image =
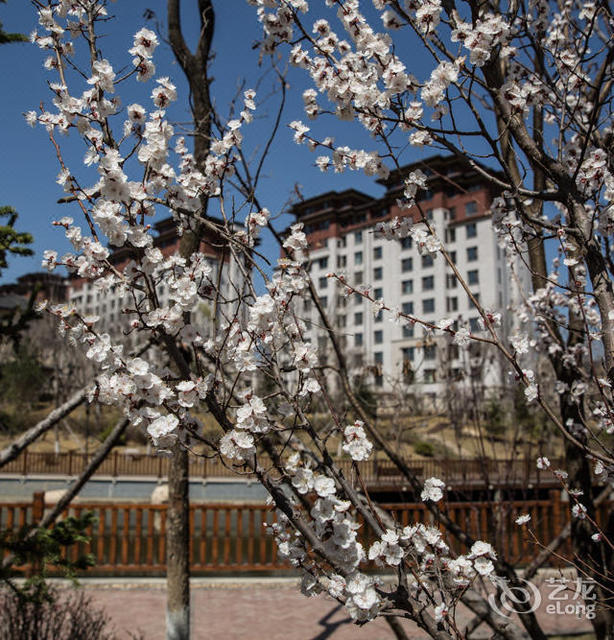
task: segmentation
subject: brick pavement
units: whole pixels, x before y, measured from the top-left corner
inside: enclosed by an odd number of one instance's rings
[[[395,640],[385,621],[379,620],[364,627],[353,625],[343,609],[331,599],[322,597],[306,598],[300,594],[296,586],[280,585],[266,586],[226,585],[210,588],[192,588],[192,640],[316,640]],[[141,632],[143,640],[164,640],[165,606],[165,591],[159,588],[138,588],[85,587],[96,604],[104,607],[118,630],[124,630],[118,634],[118,640],[127,640],[131,637],[125,631]]]
[[[333,600],[325,596],[306,598],[300,594],[296,585],[287,582],[235,581],[196,583],[192,589],[193,640],[395,640],[384,619],[379,619],[362,627],[353,625],[343,609]],[[105,608],[118,631],[118,640],[129,640],[130,634],[140,632],[143,640],[164,640],[165,594],[163,584],[147,583],[136,584],[116,581],[104,585],[88,584],[83,585],[96,604]],[[589,621],[570,615],[547,615],[544,606],[537,613],[548,635],[588,632],[590,627]],[[427,636],[412,624],[403,622],[409,637],[417,640]],[[461,625],[469,620],[469,613],[461,610],[457,619]],[[483,633],[477,632],[474,637],[489,637],[485,628]]]

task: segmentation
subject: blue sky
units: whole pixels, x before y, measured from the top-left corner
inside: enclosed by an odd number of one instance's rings
[[[61,232],[51,225],[52,220],[68,214],[79,220],[79,212],[74,205],[58,205],[55,201],[64,194],[56,181],[59,167],[54,151],[42,127],[31,128],[24,122],[23,113],[51,100],[47,84],[57,78],[42,67],[45,55],[37,46],[26,43],[3,46],[0,50],[0,73],[3,80],[3,98],[0,102],[0,128],[3,150],[0,156],[0,203],[13,206],[19,213],[18,228],[34,235],[35,256],[31,258],[10,257],[9,268],[0,275],[0,282],[10,282],[23,273],[39,269],[43,250],[51,247],[61,252],[70,249]],[[217,1],[212,91],[221,114],[225,114],[240,81],[245,78],[246,86],[254,86],[268,65],[259,68],[256,52],[251,47],[261,34],[254,9],[243,0]],[[297,182],[306,198],[327,190],[354,187],[378,195],[383,189],[360,174],[322,174],[314,165],[315,155],[292,141],[292,133],[285,125],[280,131],[265,166],[260,201],[274,213],[279,213],[292,194]],[[146,8],[154,9],[163,27],[165,22],[165,2],[161,0],[120,1],[109,6],[116,18],[105,26],[106,35],[100,47],[117,69],[131,60],[126,51],[132,44],[132,35],[145,23],[143,13]],[[270,74],[262,80],[259,98],[269,97],[257,113],[257,119],[245,129],[245,149],[250,155],[261,149],[278,102]],[[162,43],[156,52],[157,76],[169,75],[179,88],[179,100],[170,115],[172,120],[189,121],[186,84],[168,46]],[[6,30],[29,33],[36,28],[36,18],[30,4],[21,0],[9,0],[8,4],[0,6],[0,18]],[[285,124],[295,119],[304,119],[301,94],[308,81],[303,72],[291,69],[288,105],[283,120]],[[131,83],[142,95],[118,91],[125,106],[136,99],[148,108],[151,82],[144,86]],[[197,35],[198,15],[189,13],[196,3],[183,0],[187,36],[193,43]],[[84,150],[76,136],[59,140],[72,158],[80,158]],[[274,259],[279,252],[271,239],[265,239],[263,250]],[[280,219],[277,226],[284,227],[291,221],[290,215]],[[76,159],[69,167],[76,172],[79,168]],[[88,184],[94,183],[97,177],[91,172]],[[346,144],[357,145],[356,139],[347,139]]]

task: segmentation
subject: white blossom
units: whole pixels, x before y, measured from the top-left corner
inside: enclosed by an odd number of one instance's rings
[[[428,501],[439,502],[443,497],[443,489],[445,488],[445,484],[442,480],[432,477],[425,480],[421,496],[421,501]]]
[[[344,440],[343,449],[353,460],[358,462],[368,459],[373,447],[372,443],[368,440],[364,428],[364,423],[357,419],[354,424],[346,426],[344,430]]]

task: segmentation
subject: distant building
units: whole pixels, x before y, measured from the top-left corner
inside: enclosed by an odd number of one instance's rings
[[[47,299],[55,303],[65,302],[67,297],[67,284],[66,279],[58,275],[45,272],[35,272],[21,275],[16,282],[0,285],[0,320],[7,328],[7,333],[11,333],[7,327],[16,325],[20,317],[24,320],[24,314],[28,315],[28,323],[32,318],[30,307],[37,301]]]
[[[100,317],[99,327],[110,335],[114,340],[122,342],[128,346],[135,346],[139,341],[139,336],[131,330],[129,324],[134,315],[122,313],[123,308],[134,308],[135,303],[129,294],[122,295],[115,287],[104,289],[85,278],[71,277],[69,281],[68,300],[82,315],[95,315]],[[242,272],[225,239],[208,231],[205,239],[201,241],[200,252],[205,255],[212,268],[212,280],[218,283],[223,296],[229,299],[237,300],[237,293],[232,289],[244,280]],[[154,237],[153,246],[158,248],[167,257],[178,253],[181,239],[173,219],[167,218],[156,223],[154,227],[158,234]],[[193,322],[204,332],[214,313],[221,314],[223,305],[217,306],[212,301],[211,305],[200,304],[194,310]],[[122,247],[112,253],[109,260],[121,273],[134,258],[133,249]],[[166,305],[172,302],[169,289],[165,283],[160,283],[156,292],[161,305]]]
[[[303,225],[310,247],[311,274],[320,298],[336,328],[352,372],[367,376],[367,382],[382,392],[392,393],[399,384],[410,385],[434,399],[449,381],[462,378],[469,365],[462,360],[470,357],[479,377],[488,384],[497,384],[501,377],[500,368],[493,355],[483,360],[476,344],[469,354],[460,352],[447,337],[427,336],[419,324],[395,323],[391,313],[374,314],[368,301],[358,294],[346,298],[343,286],[326,276],[327,272],[343,273],[352,286],[371,285],[372,296],[403,312],[434,323],[445,317],[453,318],[474,333],[480,331],[479,315],[442,256],[420,255],[411,238],[390,242],[374,229],[377,223],[407,216],[419,221],[418,207],[400,209],[396,201],[403,198],[404,177],[419,168],[428,176],[428,189],[418,192],[417,200],[476,299],[488,310],[502,313],[505,332],[509,331],[510,317],[506,312],[518,295],[491,224],[489,209],[497,191],[479,172],[451,157],[436,156],[392,172],[388,179],[378,181],[388,188],[383,197],[376,199],[352,189],[341,192],[331,191],[293,205],[292,212]],[[309,300],[305,300],[299,314],[306,320],[311,341],[319,346],[321,363],[331,357],[325,333]]]
[[[17,303],[19,298],[27,303],[33,291],[37,300],[47,299],[55,303],[66,301],[67,291],[67,282],[65,278],[56,274],[45,272],[34,272],[20,276],[15,283],[11,283],[0,285],[0,299],[10,296],[16,296],[15,300]]]

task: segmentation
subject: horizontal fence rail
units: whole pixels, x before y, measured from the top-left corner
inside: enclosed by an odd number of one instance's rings
[[[525,482],[552,482],[551,471],[538,471],[534,459],[419,459],[407,458],[406,462],[411,471],[420,478],[438,477],[448,483],[466,483],[485,482],[501,484],[515,484]],[[50,453],[40,452],[30,452],[26,450],[18,457],[0,468],[0,474],[6,473],[26,475],[48,474],[68,476],[78,475],[87,465],[92,456],[77,452]],[[137,476],[163,478],[167,476],[169,458],[163,455],[114,451],[103,462],[95,475],[112,477],[127,476]],[[195,478],[238,478],[255,479],[245,469],[219,459],[190,455],[190,477]],[[376,459],[355,463],[365,483],[372,485],[395,485],[405,481],[403,476],[391,460]],[[356,471],[350,459],[339,459],[335,461],[348,477]],[[552,460],[553,468],[559,467],[559,461]]]
[[[199,504],[191,503],[189,516],[191,569],[193,574],[263,571],[287,571],[293,568],[279,557],[274,539],[264,530],[277,519],[274,510],[269,505],[222,503]],[[159,575],[165,573],[167,505],[111,503],[80,503],[69,507],[64,514],[78,516],[91,511],[96,519],[88,532],[89,542],[75,545],[67,551],[73,561],[84,553],[92,553],[96,565],[87,575]],[[569,519],[569,503],[561,501],[560,492],[551,490],[547,499],[503,502],[451,502],[443,507],[450,519],[474,538],[487,540],[512,564],[527,564],[540,551],[521,526],[515,525],[515,518],[524,513],[531,515],[531,527],[541,544],[547,544],[558,534]],[[0,525],[2,529],[16,531],[21,527],[35,523],[49,506],[43,503],[43,493],[36,493],[33,502],[0,504]],[[382,505],[400,526],[422,523],[437,524],[423,503]],[[375,539],[372,531],[363,523],[359,530],[360,539],[367,550]],[[605,523],[613,503],[604,503],[599,509],[597,520]],[[456,553],[465,553],[467,549],[449,536],[444,537]],[[558,550],[558,556],[571,557],[571,549],[568,542]],[[554,566],[559,561],[553,557]]]

